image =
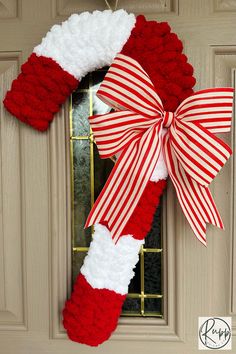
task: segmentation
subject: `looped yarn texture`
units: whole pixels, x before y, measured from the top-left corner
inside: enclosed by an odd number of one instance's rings
[[[42,40],[41,44],[35,47],[32,54],[27,61],[21,68],[22,72],[14,82],[10,90],[5,97],[4,104],[8,111],[18,118],[19,120],[32,126],[39,131],[46,131],[56,112],[60,110],[61,105],[77,86],[81,80],[87,73],[111,64],[114,57],[121,49],[129,37],[136,20],[134,14],[129,14],[123,9],[113,12],[111,10],[88,12],[84,12],[80,14],[72,14],[67,21],[65,21],[60,25],[54,25]]]
[[[147,21],[143,15],[139,15],[136,20],[136,24],[129,39],[121,52],[123,54],[129,56],[139,62],[151,79],[166,111],[174,112],[178,106],[182,101],[193,93],[193,87],[196,81],[193,75],[193,69],[192,65],[188,63],[186,55],[182,53],[183,49],[183,44],[176,34],[172,33],[170,27],[167,22],[159,23],[155,21]]]
[[[126,295],[121,295],[113,291],[106,289],[99,289],[99,291],[93,291],[95,290],[86,280],[83,274],[80,273],[73,288],[71,299],[66,302],[63,312],[63,324],[67,331],[68,337],[72,340],[84,344],[88,344],[91,346],[96,346],[108,339],[117,326],[117,318],[119,317]]]
[[[183,46],[176,34],[171,33],[169,25],[165,22],[147,21],[143,15],[137,16],[135,24],[132,16],[127,14],[124,10],[119,10],[113,13],[109,10],[102,12],[96,11],[89,16],[89,12],[78,15],[74,14],[61,27],[57,25],[55,31],[49,32],[48,36],[44,38],[42,44],[35,49],[37,53],[33,53],[21,68],[22,72],[13,83],[4,100],[4,104],[7,110],[23,122],[28,124],[41,131],[46,130],[55,115],[60,109],[61,105],[71,93],[78,86],[80,78],[78,72],[85,72],[80,68],[81,64],[77,58],[82,57],[85,66],[95,69],[99,63],[93,64],[93,59],[97,52],[102,63],[106,66],[123,46],[122,53],[131,57],[139,62],[151,79],[162,101],[166,111],[175,111],[180,102],[193,93],[192,87],[195,83],[192,66],[187,62],[187,58],[182,52]],[[82,20],[84,27],[87,23],[94,26],[97,20],[107,23],[108,31],[112,31],[113,35],[96,32],[96,50],[92,49],[93,42],[89,35],[89,44],[85,36],[80,33],[78,27]],[[81,36],[82,47],[78,47],[79,38],[76,38],[76,45],[72,53],[76,56],[71,58],[72,63],[69,65],[68,59],[64,52],[69,52],[69,48],[63,48],[71,41],[75,41],[74,35]],[[117,35],[117,41],[111,24],[117,26],[121,23],[121,27]],[[83,55],[83,44],[89,55]],[[106,38],[111,39],[111,43],[104,42]],[[60,56],[59,50],[64,51]],[[52,53],[57,56],[54,60]],[[45,52],[46,56],[39,54]],[[57,60],[61,60],[61,66]],[[130,35],[131,27],[134,26]],[[104,52],[106,48],[108,53]],[[61,43],[60,47],[57,42]],[[106,22],[109,18],[110,22]],[[76,74],[72,74],[73,70]]]
[[[73,90],[75,90],[78,85],[78,80],[70,74],[62,69],[54,60],[44,57],[38,57],[34,52],[21,67],[21,74],[13,81],[11,89],[7,94],[4,100],[4,104],[10,113],[14,115],[21,121],[30,125],[38,130],[43,131],[47,129],[55,114]]]

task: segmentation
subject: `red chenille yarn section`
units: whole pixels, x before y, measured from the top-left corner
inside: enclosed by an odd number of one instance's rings
[[[187,97],[193,93],[193,87],[196,81],[193,75],[193,68],[187,61],[187,57],[182,53],[183,49],[183,46],[181,41],[176,34],[171,32],[171,29],[167,22],[163,22],[159,23],[155,21],[147,21],[143,15],[139,15],[136,20],[136,24],[132,31],[129,39],[122,49],[121,53],[125,55],[129,56],[138,61],[149,76],[154,84],[155,88],[163,103],[165,110],[174,112],[180,103]]]
[[[52,59],[37,55],[33,53],[21,67],[21,72],[17,78],[13,82],[11,88],[7,93],[3,103],[8,111],[21,121],[30,125],[40,131],[46,131],[53,118],[67,98],[78,85],[79,81],[65,71]]]
[[[123,303],[125,299],[126,295],[117,294],[116,292],[106,289],[100,289],[92,288],[83,275],[80,273],[76,280],[71,298],[65,303],[65,307],[63,311],[63,324],[67,332],[68,337],[73,341],[92,346],[97,346],[109,338],[111,334],[115,329],[117,325],[117,320],[120,315]]]
[[[144,239],[147,235],[151,228],[153,220],[154,215],[158,206],[160,202],[160,198],[167,184],[167,180],[160,180],[156,182],[149,181],[140,199],[138,204],[125,227],[123,231],[123,235],[130,234],[136,239]]]

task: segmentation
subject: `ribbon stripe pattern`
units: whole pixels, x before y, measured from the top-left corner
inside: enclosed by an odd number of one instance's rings
[[[108,179],[89,214],[85,227],[106,220],[114,242],[118,241],[126,224],[131,216],[151,176],[162,149],[169,175],[175,188],[180,205],[195,235],[206,246],[206,223],[210,223],[223,229],[223,223],[215,204],[208,186],[229,158],[232,152],[229,146],[213,134],[229,132],[231,127],[233,96],[234,88],[215,88],[198,91],[183,101],[175,112],[165,112],[163,105],[149,77],[138,62],[131,58],[122,54],[118,54],[108,71],[97,93],[98,97],[116,111],[107,114],[91,116],[89,120],[101,158],[106,158],[120,154]],[[167,132],[163,135],[163,128],[167,128]]]

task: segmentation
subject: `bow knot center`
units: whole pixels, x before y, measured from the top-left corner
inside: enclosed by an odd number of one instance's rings
[[[166,129],[167,128],[172,124],[174,118],[174,114],[175,113],[171,112],[164,111],[163,116],[163,125]]]

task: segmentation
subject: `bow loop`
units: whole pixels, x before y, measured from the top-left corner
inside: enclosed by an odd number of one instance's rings
[[[213,134],[230,131],[233,97],[233,88],[216,88],[204,90],[197,92],[183,101],[174,113],[164,111],[163,104],[147,74],[137,61],[126,56],[119,54],[115,59],[97,93],[98,97],[116,110],[116,112],[90,117],[90,122],[101,157],[106,158],[120,152],[119,157],[102,191],[96,201],[87,219],[85,227],[102,221],[106,221],[110,229],[114,242],[118,241],[144,190],[156,165],[162,148],[168,172],[176,190],[179,202],[188,221],[197,238],[206,246],[206,222],[223,228],[223,224],[210,192],[208,186],[226,162],[232,152],[229,146]],[[164,128],[168,128],[166,133],[162,139]]]
[[[106,74],[105,79],[100,86],[97,95],[101,100],[117,111],[126,110],[140,114],[147,118],[152,118],[163,114],[164,110],[161,99],[156,92],[150,78],[140,65],[134,60],[120,53],[116,58]]]

